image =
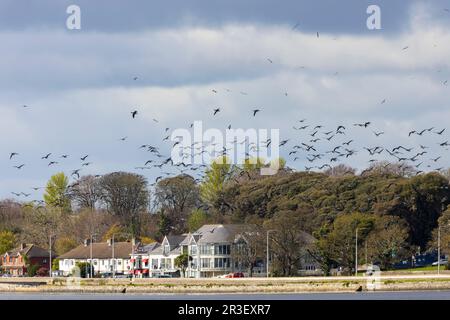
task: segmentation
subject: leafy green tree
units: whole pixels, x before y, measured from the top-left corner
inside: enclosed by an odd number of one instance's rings
[[[175,258],[174,265],[175,263],[175,267],[180,268],[180,269],[184,278],[185,275],[185,272],[189,265],[189,261],[192,260],[190,256],[186,253],[182,253],[182,254]]]
[[[159,216],[158,223],[158,227],[157,236],[160,240],[161,239],[165,236],[170,234],[172,230],[172,224],[170,218],[162,211],[160,211],[158,215]]]
[[[52,262],[52,271],[58,271],[59,269],[59,261],[61,261],[57,258],[55,259],[53,259]]]
[[[213,161],[209,168],[206,171],[204,180],[200,186],[200,191],[201,199],[208,205],[212,208],[216,209],[220,211],[222,205],[222,201],[225,184],[230,177],[231,167],[230,161],[226,156],[220,157]]]
[[[14,248],[15,243],[16,241],[14,233],[13,233],[9,231],[1,231],[0,234],[0,255],[2,255],[6,252]]]
[[[375,218],[373,215],[358,213],[339,215],[334,222],[331,231],[319,240],[318,245],[321,251],[328,261],[335,261],[337,265],[343,267],[345,273],[350,273],[355,265],[356,259],[355,252],[356,254],[356,233],[358,233],[358,246],[364,242],[369,234],[374,228]]]
[[[71,204],[70,203],[70,199],[68,193],[69,178],[65,174],[61,172],[56,174],[51,177],[47,184],[44,195],[44,200],[47,206],[58,208],[65,212],[70,211]]]
[[[368,248],[368,258],[374,263],[379,263],[382,270],[390,269],[394,263],[403,259],[409,255],[407,240],[408,238],[408,227],[403,219],[393,216],[376,217],[373,230],[369,234],[366,240],[366,248]]]
[[[92,275],[94,275],[94,266],[93,266],[88,262],[77,262],[75,266],[77,267],[73,269],[72,272],[73,275],[77,275],[77,271],[79,270],[79,276],[82,278],[88,278],[92,272]],[[90,271],[90,267],[91,269],[93,271]]]
[[[202,226],[206,224],[207,224],[210,219],[209,215],[203,210],[201,209],[194,209],[188,218],[188,224],[189,232],[193,232],[197,230]]]

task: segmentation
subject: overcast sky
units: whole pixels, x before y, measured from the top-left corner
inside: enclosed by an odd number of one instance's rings
[[[138,147],[143,144],[158,146],[166,156],[170,154],[169,144],[162,142],[166,129],[187,128],[194,120],[202,120],[204,128],[252,128],[281,129],[281,139],[290,139],[282,152],[291,167],[301,170],[308,164],[305,153],[299,153],[296,161],[288,153],[294,145],[310,141],[311,128],[300,133],[292,128],[305,118],[308,125],[323,125],[323,131],[334,130],[341,124],[348,128],[346,135],[320,147],[322,152],[353,138],[353,149],[379,145],[392,148],[400,144],[418,149],[420,144],[429,146],[425,170],[448,166],[449,151],[437,145],[450,138],[446,130],[441,137],[432,132],[448,127],[450,116],[450,84],[446,85],[450,64],[450,1],[331,1],[220,0],[200,1],[173,0],[169,1],[63,1],[39,0],[23,2],[4,0],[0,4],[0,43],[2,55],[0,61],[0,198],[13,198],[12,192],[32,193],[30,199],[40,199],[42,191],[34,192],[31,187],[42,187],[52,174],[61,171],[68,173],[81,167],[80,157],[87,155],[91,165],[82,169],[83,174],[100,174],[120,170],[143,173],[152,182],[162,171],[158,168],[143,171],[134,169],[153,157]],[[66,25],[66,7],[76,3],[81,9],[81,30],[67,30]],[[368,30],[366,9],[369,4],[378,4],[381,9],[382,30]],[[363,170],[373,156],[360,151],[346,163]],[[408,131],[435,128],[422,136],[408,137]],[[372,121],[369,129],[354,127],[352,123]],[[262,111],[253,118],[251,110],[256,108]],[[131,119],[132,110],[139,110],[136,119]],[[213,118],[213,109],[218,107],[222,110]],[[47,162],[40,157],[52,152]],[[372,131],[386,132],[377,138]],[[58,161],[57,165],[48,167],[49,161]],[[11,152],[20,153],[10,161]],[[375,159],[388,158],[383,153]],[[26,164],[21,170],[12,167]],[[429,159],[443,156],[435,162]]]

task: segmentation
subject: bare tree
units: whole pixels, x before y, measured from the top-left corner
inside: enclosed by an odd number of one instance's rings
[[[90,175],[81,177],[78,181],[74,183],[69,186],[69,195],[71,200],[81,209],[86,208],[93,210],[95,210],[99,201],[101,198],[101,190],[99,180],[97,177]]]
[[[108,211],[119,218],[122,223],[126,226],[133,235],[137,235],[140,231],[140,213],[146,210],[148,203],[149,193],[147,187],[147,180],[142,176],[137,174],[122,172],[115,172],[104,176],[100,179],[101,197],[105,204]]]

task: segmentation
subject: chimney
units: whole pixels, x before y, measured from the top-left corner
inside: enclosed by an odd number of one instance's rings
[[[84,242],[84,246],[86,247],[90,245],[90,239],[85,239]]]
[[[20,246],[20,250],[24,250],[26,247],[27,246],[26,243],[21,243]]]

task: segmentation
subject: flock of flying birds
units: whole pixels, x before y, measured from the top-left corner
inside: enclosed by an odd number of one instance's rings
[[[392,145],[388,146],[380,144],[357,146],[359,132],[354,135],[354,130],[364,130],[377,139],[388,134],[383,131],[379,131],[374,128],[374,124],[370,121],[364,121],[359,123],[341,124],[331,127],[315,123],[311,123],[306,119],[299,119],[291,126],[298,137],[277,141],[282,154],[286,155],[288,163],[293,164],[297,162],[306,163],[304,167],[305,171],[330,169],[339,164],[346,164],[350,158],[360,155],[367,157],[368,168],[360,174],[371,170],[370,164],[388,160],[386,166],[394,163],[401,167],[407,167],[414,168],[416,174],[432,171],[440,171],[445,169],[441,161],[450,144],[446,136],[446,128],[437,128],[433,127],[417,129],[404,133],[405,137],[411,139],[411,145]],[[197,182],[201,181],[209,163],[193,164],[191,160],[196,156],[208,155],[209,159],[230,154],[239,145],[245,145],[245,158],[251,158],[259,155],[262,150],[266,151],[274,141],[270,139],[256,143],[245,139],[241,141],[229,141],[218,149],[216,144],[206,140],[202,144],[195,143],[182,147],[180,156],[184,160],[176,162],[167,154],[182,141],[172,141],[170,127],[164,127],[162,137],[156,140],[151,144],[144,144],[135,147],[146,153],[145,159],[140,166],[133,167],[137,170],[150,170],[157,168],[159,173],[150,186],[153,186],[162,179],[177,174],[191,174]],[[68,173],[75,182],[83,175],[83,170],[91,165],[90,155],[78,156],[79,166]],[[39,158],[49,167],[56,167],[71,156],[67,154],[58,155],[51,153],[46,153]],[[9,158],[12,167],[19,171],[23,170],[27,165],[21,157],[20,151],[9,152]],[[432,136],[433,143],[414,145],[413,138]],[[249,119],[257,117],[265,111],[261,108],[253,108],[248,115]],[[225,107],[213,107],[211,111],[210,117],[218,117]],[[132,121],[139,121],[140,110],[132,110],[129,115]],[[27,198],[31,196],[31,192],[11,192],[16,197]],[[126,135],[118,140],[124,143],[129,139]],[[216,95],[220,90],[211,88],[211,94]],[[33,187],[29,190],[38,191],[44,187]],[[381,99],[380,104],[386,104],[388,99]],[[273,64],[274,60],[266,57],[268,63]],[[140,77],[134,76],[132,81],[138,81]],[[240,95],[249,95],[244,91],[239,91]],[[400,50],[408,50],[409,46],[405,46]],[[223,89],[224,92],[231,92],[231,89]],[[447,86],[447,81],[443,81],[442,85]],[[32,108],[26,104],[22,108]],[[189,123],[189,128],[193,128],[193,123]],[[158,120],[154,118],[154,122],[159,124]],[[41,203],[42,200],[32,200]],[[282,94],[288,96],[287,91]],[[227,128],[232,128],[230,123]]]

